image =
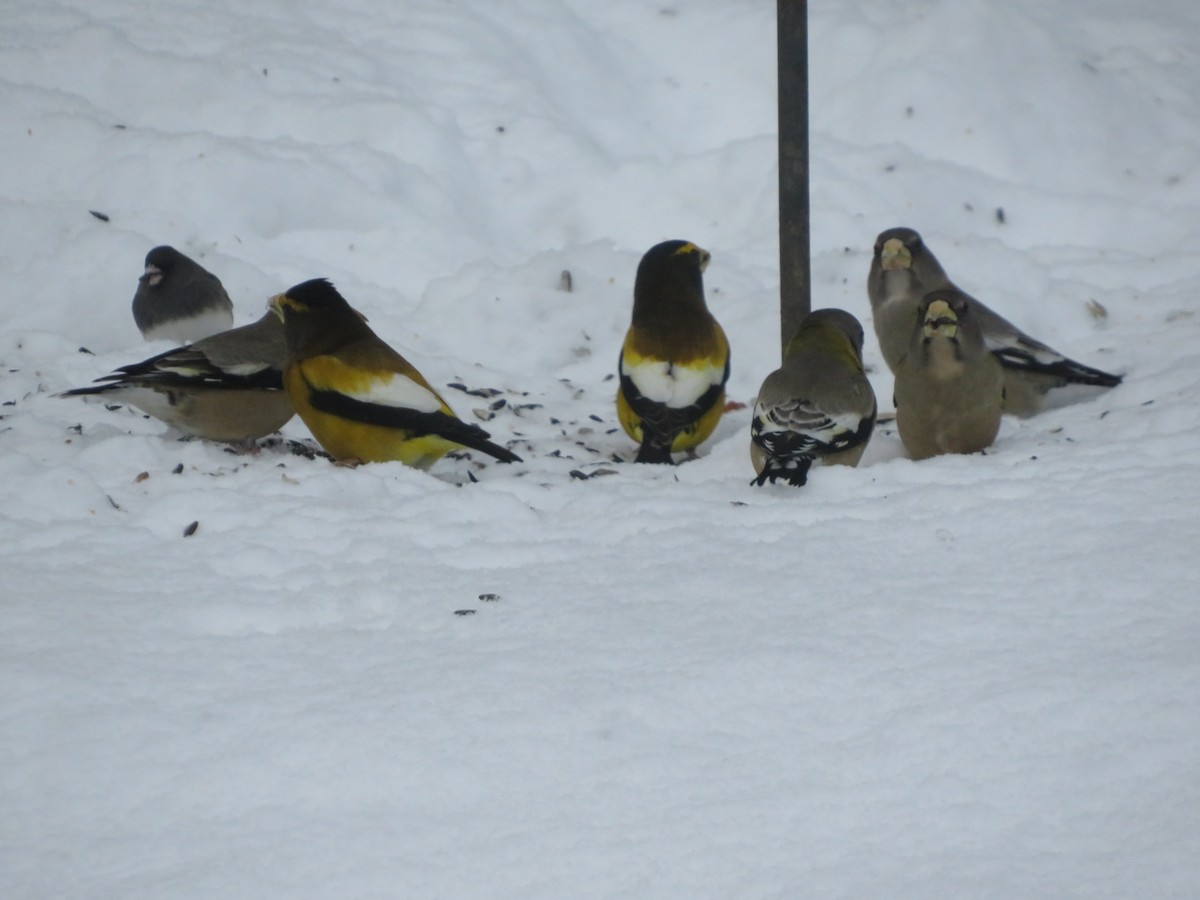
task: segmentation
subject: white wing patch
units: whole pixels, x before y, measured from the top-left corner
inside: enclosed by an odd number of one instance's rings
[[[817,447],[833,446],[858,431],[862,424],[862,416],[850,411],[831,415],[802,400],[793,400],[768,408],[756,403],[755,418],[760,422],[760,430],[764,435],[772,433],[792,433],[805,439],[805,443]]]
[[[648,400],[673,408],[682,408],[692,405],[712,387],[721,384],[724,374],[724,367],[706,366],[697,369],[673,365],[664,361],[654,361],[631,365],[622,363],[622,374],[629,377],[640,394]]]
[[[340,389],[339,392],[353,399],[372,404],[415,410],[419,412],[430,413],[439,411],[442,407],[442,401],[435,393],[402,374],[396,373],[375,379],[363,390],[348,390]]]

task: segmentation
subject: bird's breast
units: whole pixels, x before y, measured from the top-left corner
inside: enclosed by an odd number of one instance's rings
[[[717,365],[710,361],[702,360],[684,365],[669,361],[639,358],[635,355],[627,353],[622,361],[621,373],[632,381],[638,392],[646,399],[673,408],[683,408],[695,403],[714,386],[723,382],[724,364]]]

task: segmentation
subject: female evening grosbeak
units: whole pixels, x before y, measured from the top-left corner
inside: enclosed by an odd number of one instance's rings
[[[989,447],[997,435],[1004,406],[1006,373],[996,356],[989,352],[982,332],[978,307],[967,294],[951,288],[931,291],[919,302],[910,332],[909,348],[896,364],[894,397],[897,427],[902,441],[911,458],[918,460],[946,453],[970,454]]]
[[[729,376],[729,346],[725,334],[705,305],[702,276],[711,254],[688,241],[672,240],[653,246],[641,259],[635,280],[632,319],[619,358],[618,416],[624,430],[639,446],[636,462],[672,463],[671,453],[696,448],[713,432],[725,408],[724,386]]]
[[[339,462],[379,462],[396,460],[424,470],[449,451],[464,447],[478,450],[506,463],[522,461],[514,453],[489,441],[483,428],[462,422],[423,376],[373,332],[328,280],[314,278],[270,299],[269,306],[283,322],[288,354],[283,383],[295,409],[321,446]]]
[[[782,366],[767,376],[759,392],[751,427],[751,458],[758,476],[751,484],[761,485],[781,477],[790,485],[803,486],[813,462],[856,466],[863,455],[876,421],[876,399],[862,364],[863,328],[854,315],[839,309],[820,309],[807,314],[785,349]]]
[[[282,373],[286,352],[283,327],[273,314],[268,313],[254,323],[228,330],[122,368],[96,381],[105,383],[67,391],[58,396],[97,395],[132,405],[187,434],[214,441],[248,442],[279,430],[293,416],[293,408],[283,388]]]
[[[868,292],[873,311],[874,325],[884,359],[895,374],[898,362],[908,351],[918,308],[927,294],[936,289],[947,289],[962,294],[970,302],[972,315],[986,348],[1002,366],[1006,393],[1005,412],[1023,417],[1031,416],[1045,407],[1048,392],[1071,385],[1111,388],[1121,383],[1122,377],[1077,362],[1025,333],[981,302],[960,291],[950,280],[934,255],[923,242],[920,234],[911,228],[896,227],[878,234],[868,278]]]

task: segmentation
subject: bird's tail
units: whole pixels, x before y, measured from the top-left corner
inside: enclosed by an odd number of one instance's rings
[[[1052,358],[1047,354],[1037,354],[1018,347],[993,348],[993,353],[1005,368],[1035,373],[1060,379],[1065,383],[1087,385],[1109,388],[1122,384],[1122,376],[1106,372],[1086,365],[1065,357]]]
[[[662,444],[647,436],[643,440],[639,448],[635,461],[639,463],[662,464],[673,464],[670,447]]]
[[[486,433],[481,429],[477,429],[480,433],[476,435],[468,433],[454,435],[452,439],[468,448],[477,450],[491,456],[501,462],[510,463],[523,462],[522,458],[507,449],[496,444],[487,439]]]
[[[807,481],[807,475],[812,463],[812,458],[801,458],[793,465],[784,466],[768,463],[754,480],[749,483],[755,486],[764,486],[769,480],[773,485],[777,479],[782,478],[791,486],[800,487],[805,485]]]
[[[53,395],[56,398],[101,394],[114,388],[114,384],[103,384],[101,385],[77,388],[61,392]]]

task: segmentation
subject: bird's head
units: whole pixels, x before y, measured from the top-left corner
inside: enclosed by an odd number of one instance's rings
[[[912,228],[898,227],[882,231],[877,238],[874,249],[875,257],[882,271],[892,271],[912,268],[913,255],[922,245],[921,235]]]
[[[634,320],[646,316],[660,316],[680,307],[705,307],[702,275],[711,258],[709,252],[688,241],[670,240],[656,245],[646,252],[639,264],[634,287]]]
[[[946,290],[939,290],[928,293],[921,302],[922,329],[925,339],[937,337],[953,340],[957,339],[959,326],[969,314],[969,306],[961,294]]]
[[[848,312],[834,308],[825,308],[812,311],[803,319],[794,336],[790,339],[784,354],[785,359],[801,355],[816,349],[842,358],[853,368],[862,369],[861,355],[864,342],[864,331],[858,319]]]
[[[350,306],[329,280],[320,278],[306,281],[270,298],[267,305],[269,310],[283,322],[290,353],[303,348],[310,349],[333,346],[371,333],[364,316]]]
[[[674,269],[685,271],[694,270],[703,274],[711,258],[711,254],[693,243],[681,240],[669,240],[655,245],[645,253],[639,265],[639,278],[643,271],[651,272]]]
[[[169,245],[163,245],[154,248],[148,252],[145,258],[143,274],[138,281],[151,287],[156,287],[184,255]]]
[[[338,314],[350,310],[349,304],[339,293],[331,282],[323,278],[309,280],[294,286],[286,291],[271,298],[268,303],[269,308],[284,322],[309,315]]]

